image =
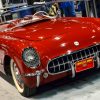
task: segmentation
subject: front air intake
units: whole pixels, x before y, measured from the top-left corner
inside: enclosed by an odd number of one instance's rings
[[[69,71],[71,70],[71,65],[75,63],[77,61],[85,59],[91,57],[96,57],[98,53],[99,55],[99,59],[100,57],[100,44],[96,44],[98,45],[94,45],[84,49],[74,52],[68,55],[66,54],[53,59],[48,62],[47,69],[50,75],[51,74],[57,74]]]

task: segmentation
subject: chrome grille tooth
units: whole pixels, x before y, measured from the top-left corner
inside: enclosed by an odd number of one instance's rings
[[[61,64],[59,62],[57,58],[59,69],[60,72],[60,68]]]
[[[61,56],[53,59],[49,61],[48,65],[47,69],[48,67],[47,71],[48,69],[49,74],[57,74],[69,71],[71,71],[71,65],[75,63],[77,61],[91,57],[92,57],[98,53],[99,51],[100,53],[100,44],[98,44],[93,46],[77,51],[72,53],[67,55],[67,54]],[[56,60],[56,64],[55,62]]]
[[[88,57],[91,57],[91,53],[90,48],[88,49],[89,53]]]
[[[88,52],[87,57],[90,57],[91,55],[91,53],[89,49],[90,48],[86,49]]]
[[[83,59],[82,52],[83,51],[80,52],[81,58],[82,59]]]
[[[87,58],[85,57],[86,55],[84,50],[83,49],[81,53],[82,55],[82,59],[83,59]]]
[[[93,51],[93,55],[95,55],[95,51],[93,47],[92,49]]]
[[[98,45],[98,51],[100,51],[100,45]]]
[[[78,56],[76,52],[77,62],[78,60]]]
[[[68,56],[66,56],[68,62],[70,62],[68,58]]]
[[[75,53],[72,54],[73,62],[75,62],[77,58]]]
[[[73,64],[74,62],[73,55],[71,55],[72,61]]]
[[[99,49],[98,47],[100,46],[96,46],[97,51],[98,53]]]
[[[99,51],[98,50],[97,46],[96,45],[94,48],[94,53]]]
[[[93,54],[93,48],[90,48],[91,52],[91,57]]]
[[[70,62],[70,59],[68,58],[69,54],[67,57],[68,62]]]
[[[86,50],[87,49],[83,50],[85,54],[85,58],[87,58]]]
[[[82,51],[80,51],[76,54],[78,54],[78,60],[81,60],[81,57],[80,52]]]
[[[56,67],[53,61],[54,71],[55,73],[55,69]]]
[[[71,53],[70,57],[72,64],[74,62],[73,59],[73,57]]]
[[[64,69],[65,71],[65,66],[64,57],[63,55],[62,61],[63,60],[64,65]]]

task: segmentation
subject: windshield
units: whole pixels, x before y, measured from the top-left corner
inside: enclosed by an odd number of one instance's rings
[[[54,17],[49,16],[46,12],[42,11],[38,11],[40,12],[37,12],[33,15],[29,15],[23,18],[18,19],[9,21],[2,23],[1,22],[1,26],[5,26],[5,28],[4,29],[0,28],[1,31],[6,31],[14,29],[18,27],[22,27],[36,22],[50,20],[54,19],[58,16],[52,16]]]
[[[47,20],[53,19],[57,17],[56,16],[52,17],[48,15],[49,14],[43,11],[38,11],[40,12],[37,12],[33,15],[25,16],[27,17],[22,18],[18,24],[16,25],[21,26],[23,26],[27,24],[33,23],[38,21]]]

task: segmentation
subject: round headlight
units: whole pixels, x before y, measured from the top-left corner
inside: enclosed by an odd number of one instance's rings
[[[32,68],[36,68],[40,63],[40,61],[39,56],[35,50],[36,49],[31,48],[28,48],[24,49],[24,50],[22,54],[22,58],[26,66]]]

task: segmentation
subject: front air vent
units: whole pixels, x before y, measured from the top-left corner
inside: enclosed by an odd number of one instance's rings
[[[47,64],[47,69],[50,75],[51,74],[57,74],[62,73],[68,71],[72,70],[71,69],[71,65],[75,63],[77,61],[85,59],[91,57],[96,56],[99,52],[99,57],[100,55],[100,44],[96,44],[98,45],[91,46],[87,48],[71,53],[73,54],[68,55],[66,54],[59,57],[53,59],[49,61],[48,66]]]

